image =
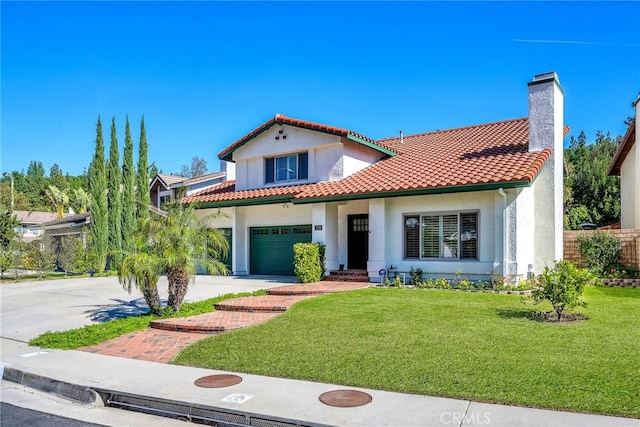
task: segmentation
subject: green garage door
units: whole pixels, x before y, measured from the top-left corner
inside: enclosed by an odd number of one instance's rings
[[[311,242],[312,238],[311,229],[311,225],[298,225],[294,226],[256,227],[250,228],[250,274],[281,275],[294,275],[293,258],[293,244],[300,242]]]

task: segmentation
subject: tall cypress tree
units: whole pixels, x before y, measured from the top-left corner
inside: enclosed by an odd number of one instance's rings
[[[107,181],[105,167],[104,146],[102,128],[100,117],[98,117],[96,132],[95,151],[94,156],[89,168],[88,177],[89,190],[92,196],[91,215],[90,225],[89,229],[95,257],[95,263],[94,267],[98,273],[104,272],[106,262],[108,243],[108,221],[107,198]]]
[[[137,206],[137,218],[147,218],[149,214],[147,207],[151,204],[149,189],[148,155],[148,147],[144,119],[144,115],[141,120],[140,129],[139,152],[137,172],[137,190],[136,194]]]
[[[135,213],[136,208],[135,203],[135,172],[133,164],[133,142],[131,137],[129,120],[127,115],[125,129],[125,142],[124,147],[122,172],[123,184],[122,233],[124,243],[130,237],[135,229],[136,214]]]
[[[113,117],[111,127],[111,136],[108,167],[108,191],[107,195],[108,215],[108,249],[112,262],[109,268],[118,268],[121,256],[122,244],[121,215],[122,217],[122,197],[120,187],[122,182],[122,178],[119,161],[119,150],[116,130],[115,117]]]

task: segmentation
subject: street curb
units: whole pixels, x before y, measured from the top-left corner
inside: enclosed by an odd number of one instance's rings
[[[3,380],[15,383],[44,392],[50,393],[85,404],[123,409],[153,415],[196,422],[214,422],[220,425],[286,427],[331,427],[330,425],[311,422],[304,422],[284,418],[204,405],[121,392],[99,388],[91,388],[25,372],[8,366],[0,366]]]
[[[90,388],[26,372],[7,366],[3,366],[2,373],[2,380],[13,382],[27,387],[54,394],[76,401],[86,404],[91,404],[99,406],[104,406],[104,402],[98,393]]]

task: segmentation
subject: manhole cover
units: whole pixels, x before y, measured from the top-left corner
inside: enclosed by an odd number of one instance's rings
[[[229,374],[218,374],[216,375],[212,375],[199,378],[195,381],[195,385],[200,387],[207,388],[219,388],[231,386],[239,383],[243,380],[240,376]]]
[[[318,398],[321,402],[327,405],[337,407],[355,407],[364,405],[370,403],[372,400],[372,396],[364,392],[353,390],[335,390],[333,391],[325,392]]]

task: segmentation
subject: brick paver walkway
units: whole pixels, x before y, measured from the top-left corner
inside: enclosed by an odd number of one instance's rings
[[[183,318],[164,319],[152,322],[151,329],[126,334],[119,337],[96,345],[78,348],[77,350],[112,356],[122,357],[161,363],[168,363],[183,348],[211,335],[264,322],[280,314],[297,302],[317,295],[364,288],[372,285],[368,283],[323,281],[319,283],[287,285],[269,289],[267,296],[246,297],[227,300],[217,304],[214,312]]]

